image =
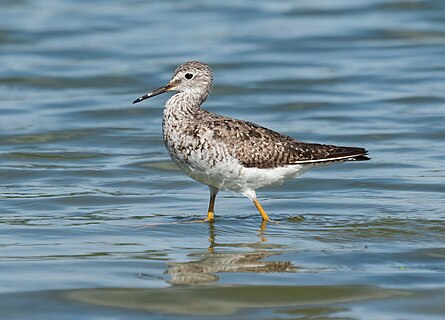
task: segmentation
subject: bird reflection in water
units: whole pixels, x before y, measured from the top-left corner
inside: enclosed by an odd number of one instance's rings
[[[227,247],[229,245],[221,245],[216,242],[215,230],[214,224],[211,220],[209,223],[209,243],[208,252],[204,253],[200,260],[182,263],[170,263],[165,273],[171,277],[167,282],[173,285],[200,285],[211,284],[219,280],[217,273],[229,272],[234,273],[283,273],[296,272],[297,268],[289,261],[264,261],[265,258],[282,253],[282,252],[265,251],[267,249],[258,250],[255,252],[217,252],[215,249],[219,246]],[[260,226],[258,234],[259,238],[259,242],[247,246],[256,248],[268,240],[265,236],[267,221],[263,221]]]

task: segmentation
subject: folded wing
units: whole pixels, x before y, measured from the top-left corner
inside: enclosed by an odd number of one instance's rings
[[[214,138],[223,140],[235,157],[246,167],[271,168],[297,164],[323,164],[333,162],[353,160],[362,161],[370,159],[366,156],[368,151],[364,148],[317,144],[301,142],[292,138],[253,123],[243,121],[229,118],[221,117],[222,118],[210,120]]]

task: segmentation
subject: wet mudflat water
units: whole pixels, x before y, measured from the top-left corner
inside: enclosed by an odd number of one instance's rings
[[[178,318],[281,319],[441,319],[444,313],[445,277],[445,4],[440,1],[255,1],[228,1],[221,3],[167,1],[38,1],[3,1],[0,6],[0,215],[0,317],[6,319],[174,319]],[[262,224],[254,206],[244,197],[221,191],[216,202],[216,222],[195,223],[206,214],[209,190],[181,173],[169,159],[161,138],[161,114],[166,95],[133,106],[130,102],[150,89],[166,83],[177,65],[191,59],[210,63],[215,73],[215,88],[205,107],[218,113],[255,122],[306,141],[368,147],[373,161],[345,164],[313,170],[287,184],[257,192],[265,209],[278,223]]]

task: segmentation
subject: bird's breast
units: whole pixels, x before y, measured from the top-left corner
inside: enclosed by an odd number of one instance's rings
[[[220,188],[224,188],[228,181],[232,180],[238,176],[243,167],[239,161],[231,155],[229,148],[219,139],[215,138],[214,134],[211,128],[206,128],[194,122],[182,121],[183,122],[172,121],[174,118],[165,117],[163,123],[163,130],[164,142],[169,154],[174,162],[188,175],[194,179],[208,185]]]

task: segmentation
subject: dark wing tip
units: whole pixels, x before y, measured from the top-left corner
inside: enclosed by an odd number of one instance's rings
[[[306,154],[306,158],[296,162],[301,163],[317,163],[343,161],[366,161],[372,159],[366,155],[369,153],[366,149],[357,147],[349,147],[329,145],[311,144],[308,146],[313,147],[308,157]]]
[[[371,160],[371,158],[365,155],[360,155],[353,158],[356,161],[364,161]]]
[[[360,148],[352,147],[348,149],[352,150],[351,151],[351,153],[355,153],[355,155],[351,154],[351,160],[360,161],[366,161],[372,159],[366,155],[368,155],[368,150],[364,149],[366,148]]]
[[[368,150],[367,150],[364,148],[356,148],[352,147],[351,149],[353,150],[354,149],[359,152],[355,152],[357,153],[351,157],[351,160],[360,161],[366,161],[371,159],[368,155]]]

